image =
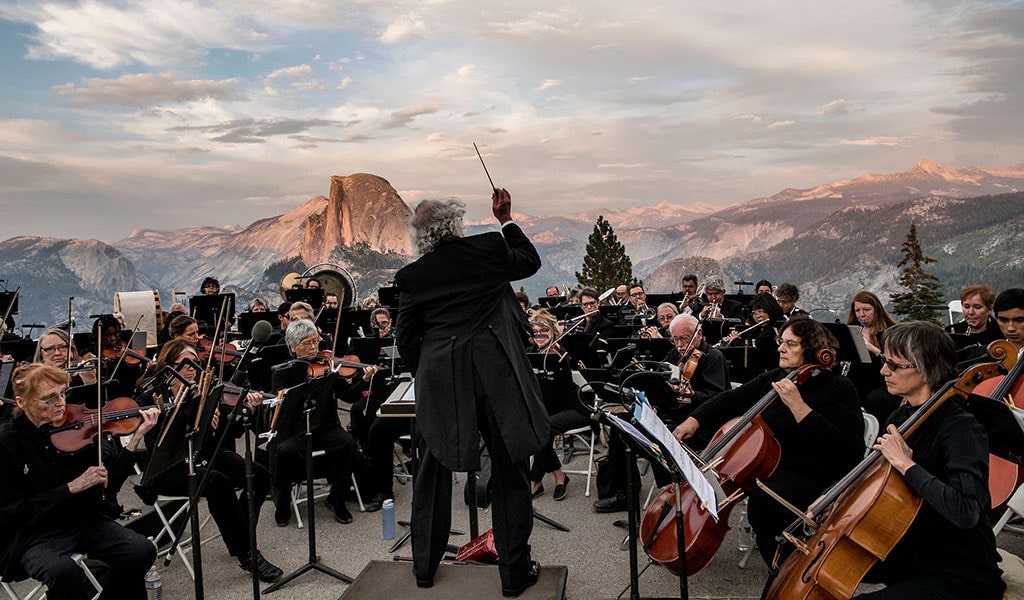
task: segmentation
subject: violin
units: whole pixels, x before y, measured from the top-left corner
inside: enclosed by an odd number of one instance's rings
[[[211,340],[205,337],[200,337],[196,345],[199,362],[208,362],[211,357],[219,363],[227,365],[233,364],[237,359],[243,355],[231,342],[226,342],[215,346]]]
[[[798,520],[783,532],[783,538],[796,548],[779,567],[763,597],[767,599],[796,600],[811,598],[850,598],[869,569],[886,558],[914,521],[923,501],[906,483],[903,477],[883,456],[879,450],[872,450],[863,461],[808,510],[815,521]],[[987,363],[968,368],[958,379],[945,385],[915,411],[898,430],[906,439],[948,399],[969,396],[980,383],[1000,374],[998,363]],[[816,524],[809,535],[803,533],[805,525]]]
[[[781,455],[781,448],[770,428],[761,417],[761,412],[779,396],[773,387],[741,417],[722,426],[698,459],[716,480],[726,497],[718,507],[718,521],[714,520],[689,485],[685,483],[680,491],[682,509],[675,511],[675,489],[669,485],[648,506],[641,521],[640,538],[649,557],[679,576],[680,566],[675,520],[682,517],[686,544],[685,559],[686,575],[692,575],[700,571],[713,557],[729,529],[728,521],[732,509],[758,481],[767,478],[777,468]],[[800,386],[812,377],[822,375],[834,364],[834,355],[824,349],[818,358],[823,364],[807,364],[789,373],[786,377]]]
[[[333,352],[329,350],[323,350],[308,364],[308,372],[310,377],[318,377],[323,376],[330,372],[336,373],[346,379],[355,376],[358,370],[376,366],[359,362],[359,357],[355,355],[345,355],[339,358],[333,356]]]
[[[51,442],[57,450],[67,453],[74,453],[90,445],[95,437],[101,430],[115,435],[128,435],[134,432],[141,422],[140,409],[137,403],[129,397],[114,398],[105,404],[102,411],[87,408],[83,405],[67,404],[65,410],[65,422],[49,431]],[[96,416],[102,412],[102,425]]]
[[[221,401],[221,405],[230,408],[236,406],[240,398],[242,388],[229,384],[225,384],[223,390]],[[260,392],[261,395],[264,400],[277,398],[277,394],[271,394]],[[256,390],[248,390],[252,392]]]
[[[679,367],[680,371],[679,380],[680,396],[685,397],[692,396],[694,392],[691,384],[691,380],[699,363],[699,361],[703,356],[703,352],[695,348],[685,362],[680,362]]]
[[[104,348],[102,352],[104,361],[112,361],[123,360],[124,363],[133,366],[138,365],[143,362],[149,363],[151,359],[130,349],[124,341],[121,341],[116,347]]]

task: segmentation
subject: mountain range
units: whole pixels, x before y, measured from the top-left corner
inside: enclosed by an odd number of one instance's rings
[[[515,215],[543,255],[542,271],[520,284],[534,297],[550,284],[573,287],[594,222],[602,214],[612,225],[633,261],[635,275],[644,280],[649,292],[677,291],[682,274],[719,275],[729,281],[791,281],[800,285],[802,306],[844,312],[850,294],[864,288],[886,296],[897,287],[899,248],[912,221],[927,254],[939,260],[931,270],[941,278],[951,299],[965,283],[986,282],[999,289],[1022,282],[1024,255],[1023,217],[1019,216],[1024,184],[1024,163],[998,168],[955,168],[923,160],[907,171],[863,176],[804,189],[788,189],[719,210],[701,205],[684,206],[665,201],[646,207],[592,210],[572,215]],[[200,280],[211,275],[219,278],[225,291],[235,292],[241,306],[255,297],[278,302],[278,280],[286,273],[325,263],[342,267],[351,275],[360,299],[375,293],[413,254],[407,230],[412,211],[386,180],[368,173],[331,178],[329,195],[315,197],[285,214],[240,227],[193,227],[174,230],[140,229],[110,246],[98,241],[19,237],[0,242],[0,263],[9,287],[22,286],[20,322],[52,323],[66,318],[68,296],[76,296],[78,318],[109,309],[113,290],[159,289],[166,309],[174,292],[197,293]],[[469,223],[467,233],[494,229],[494,223]]]

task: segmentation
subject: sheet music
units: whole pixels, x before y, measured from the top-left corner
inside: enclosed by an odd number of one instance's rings
[[[604,413],[608,418],[615,422],[620,429],[634,439],[637,443],[650,448],[660,454],[660,448],[650,442],[647,436],[634,427],[632,424],[611,413]]]
[[[713,487],[693,461],[682,449],[680,444],[650,406],[646,404],[638,403],[634,410],[634,415],[642,426],[652,438],[659,442],[661,447],[667,449],[672,460],[714,519],[718,521],[718,505]]]

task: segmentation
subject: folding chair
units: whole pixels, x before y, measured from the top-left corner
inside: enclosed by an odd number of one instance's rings
[[[6,581],[0,581],[0,586],[7,594],[11,600],[36,600],[44,597],[46,592],[45,584],[38,582],[27,593],[20,595],[10,583]],[[79,553],[71,554],[72,560],[81,568],[88,580],[97,592],[92,596],[92,600],[97,600],[101,594],[103,589],[101,585],[86,563],[86,559],[84,555]]]
[[[292,488],[291,501],[292,509],[295,515],[298,529],[304,528],[304,524],[302,518],[301,504],[307,501],[305,494],[306,486],[305,480],[293,484]],[[324,490],[329,487],[328,483],[321,484],[314,482],[314,500],[323,498],[329,495],[329,491]],[[355,491],[360,512],[365,512],[365,506],[354,473],[351,475],[352,487]],[[325,450],[315,450],[312,455],[313,459],[325,455]],[[317,488],[321,489],[318,493]]]

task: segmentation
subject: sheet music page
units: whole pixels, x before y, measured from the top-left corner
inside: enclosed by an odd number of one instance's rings
[[[715,520],[718,521],[717,502],[713,488],[704,475],[689,456],[683,451],[680,444],[650,406],[645,404],[637,404],[634,414],[640,424],[653,438],[659,442],[662,448],[666,448],[676,466]]]
[[[660,454],[660,449],[652,444],[646,435],[634,427],[630,422],[626,421],[614,414],[609,413],[605,413],[608,418],[616,423],[621,430],[632,438],[638,443],[646,447],[650,447]]]

